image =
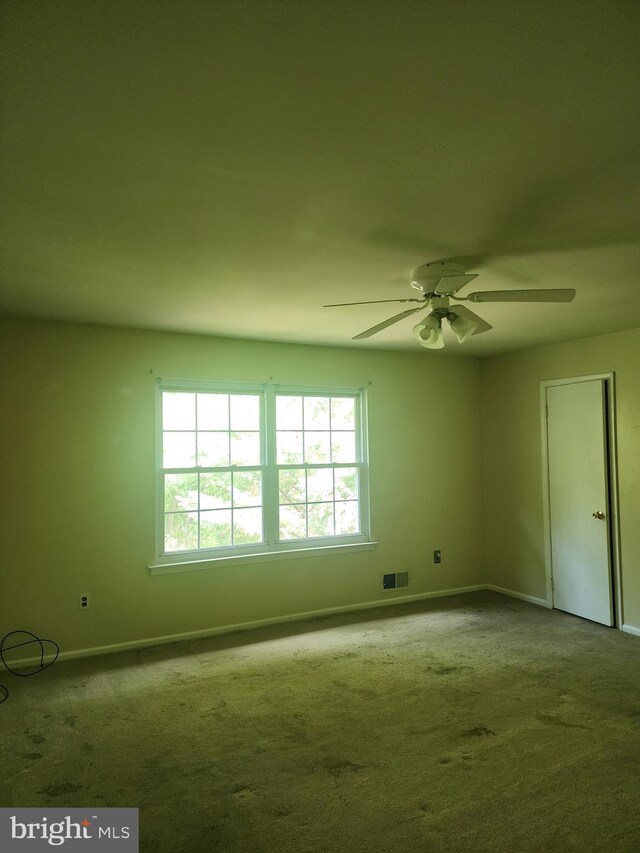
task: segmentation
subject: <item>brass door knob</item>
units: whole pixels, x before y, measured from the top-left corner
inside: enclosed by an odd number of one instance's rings
[[[597,519],[601,520],[605,518],[605,514],[601,511],[597,511],[592,513],[592,516]]]

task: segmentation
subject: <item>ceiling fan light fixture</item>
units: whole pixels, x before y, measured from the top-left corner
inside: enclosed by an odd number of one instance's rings
[[[412,331],[414,336],[421,346],[428,348],[444,348],[444,341],[441,323],[441,319],[434,314],[430,314],[414,327]]]
[[[371,300],[327,305],[323,307],[338,307],[354,305],[365,305],[391,302],[417,303],[419,307],[412,307],[384,320],[354,336],[353,341],[368,338],[405,318],[427,309],[431,313],[414,326],[412,332],[419,344],[425,348],[438,349],[444,347],[442,320],[446,319],[460,344],[470,337],[490,330],[494,327],[481,317],[459,302],[509,302],[555,303],[572,301],[577,293],[573,288],[544,288],[474,292],[461,297],[459,291],[478,276],[474,273],[467,273],[462,265],[453,261],[443,260],[421,265],[413,270],[410,284],[421,296],[410,298]],[[452,305],[450,300],[455,300],[456,304]]]
[[[451,327],[459,343],[462,343],[477,331],[480,325],[470,318],[451,313],[448,319]]]

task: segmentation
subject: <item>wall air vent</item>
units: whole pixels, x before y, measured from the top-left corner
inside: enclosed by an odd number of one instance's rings
[[[389,591],[397,589],[405,588],[409,586],[409,571],[403,571],[405,572],[388,573],[383,574],[381,583],[382,587],[382,591]]]

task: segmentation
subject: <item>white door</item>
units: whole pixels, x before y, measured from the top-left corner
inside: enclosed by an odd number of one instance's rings
[[[612,576],[610,554],[606,408],[604,379],[596,379],[546,387],[551,549],[553,584],[553,607],[607,625],[613,625]]]

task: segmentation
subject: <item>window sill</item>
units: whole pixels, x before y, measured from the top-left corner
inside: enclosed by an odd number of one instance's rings
[[[160,575],[193,571],[202,571],[229,564],[238,565],[305,558],[307,557],[337,555],[347,552],[366,551],[374,550],[378,542],[366,542],[285,550],[276,552],[263,552],[233,556],[149,565],[148,568],[151,575]]]

